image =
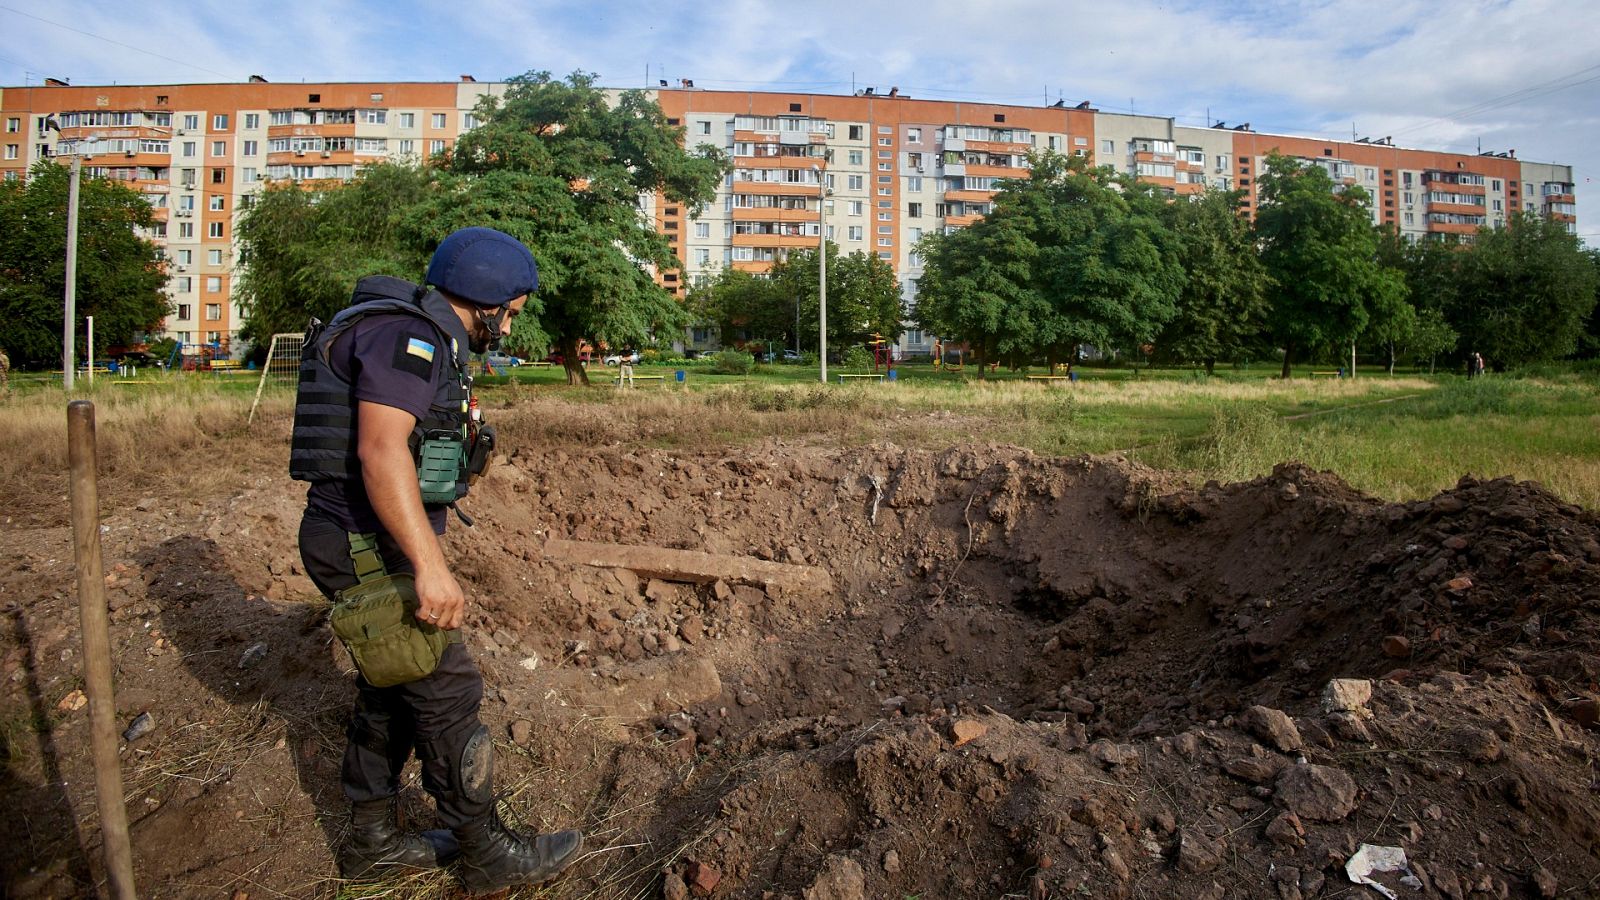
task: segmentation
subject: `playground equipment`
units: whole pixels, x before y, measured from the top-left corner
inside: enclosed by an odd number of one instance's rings
[[[881,364],[885,370],[892,370],[894,362],[893,346],[879,333],[874,332],[867,344],[871,349],[873,354],[873,372],[877,373]]]

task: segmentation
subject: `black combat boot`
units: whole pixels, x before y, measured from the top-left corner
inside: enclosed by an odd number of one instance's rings
[[[366,879],[413,870],[433,869],[446,865],[458,855],[459,849],[454,835],[446,830],[434,830],[419,834],[400,831],[395,822],[395,798],[356,803],[352,806],[351,833],[339,856],[340,874],[347,879]]]
[[[454,830],[460,846],[460,875],[465,886],[474,894],[513,886],[536,885],[555,877],[575,860],[582,846],[582,834],[574,829],[525,838],[507,829],[494,811]]]

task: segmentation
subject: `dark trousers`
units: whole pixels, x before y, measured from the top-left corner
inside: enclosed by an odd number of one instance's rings
[[[487,815],[492,803],[469,799],[462,786],[463,750],[480,725],[478,714],[483,691],[481,674],[462,643],[449,644],[435,672],[418,681],[377,689],[358,674],[357,695],[347,732],[348,740],[340,781],[347,796],[354,803],[385,799],[398,793],[400,772],[414,751],[422,762],[422,785],[435,798],[441,821],[451,829]],[[299,547],[306,572],[321,592],[331,600],[336,592],[357,584],[347,531],[318,511],[307,508],[299,530]],[[413,567],[386,533],[379,533],[379,550],[389,573],[411,572]]]

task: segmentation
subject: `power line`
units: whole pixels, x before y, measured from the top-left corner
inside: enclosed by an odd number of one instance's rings
[[[134,45],[111,39],[6,6],[0,6],[0,9],[69,31],[152,56],[170,62],[176,63],[228,79],[235,78],[233,76],[203,67],[184,60],[169,57]]]
[[[1600,63],[1527,87],[1473,104],[1418,124],[1399,129],[1394,133],[1405,133],[1429,128],[1435,124],[1463,118],[1470,118],[1503,106],[1599,80],[1600,76],[1596,76],[1568,84],[1561,84],[1569,79],[1600,69]]]

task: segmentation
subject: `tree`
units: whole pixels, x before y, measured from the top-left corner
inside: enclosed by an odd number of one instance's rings
[[[1268,279],[1258,257],[1250,224],[1239,213],[1240,191],[1211,190],[1168,206],[1166,216],[1179,244],[1179,259],[1187,278],[1178,299],[1176,316],[1164,326],[1156,342],[1158,355],[1167,359],[1203,362],[1210,375],[1218,358],[1240,358],[1258,341],[1266,327]]]
[[[1504,228],[1480,229],[1470,250],[1461,259],[1456,295],[1449,313],[1453,325],[1461,332],[1463,349],[1480,352],[1498,365],[1556,359],[1575,353],[1587,319],[1595,308],[1597,272],[1592,253],[1583,250],[1577,236],[1567,231],[1564,224],[1532,214],[1515,213]]]
[[[776,286],[768,279],[739,269],[727,268],[694,286],[690,291],[686,300],[689,311],[698,322],[714,324],[718,328],[721,344],[731,346],[741,340],[765,340],[792,339],[795,326],[795,303],[793,299],[780,297]]]
[[[683,146],[684,128],[668,125],[658,105],[640,90],[624,91],[612,105],[591,74],[578,72],[559,82],[543,71],[512,78],[504,97],[484,96],[475,112],[482,122],[437,161],[437,185],[409,222],[436,242],[458,227],[488,224],[526,241],[540,264],[542,313],[528,318],[564,353],[569,383],[588,383],[577,353],[581,341],[620,346],[644,344],[653,334],[682,330],[691,320],[686,308],[654,281],[651,271],[681,268],[665,236],[656,231],[640,209],[640,196],[654,194],[659,202],[684,205],[691,215],[711,200],[728,164],[722,151],[705,145],[690,153]]]
[[[240,335],[263,349],[274,333],[303,331],[310,316],[326,321],[349,303],[354,282],[365,275],[385,274],[421,282],[429,256],[428,234],[414,225],[415,209],[430,192],[430,174],[415,165],[383,163],[364,167],[350,184],[314,191],[291,184],[268,187],[241,216],[236,231],[242,264],[235,294],[244,317]]]
[[[1269,155],[1258,183],[1261,201],[1255,224],[1264,267],[1272,280],[1269,322],[1284,351],[1282,377],[1288,378],[1295,351],[1349,347],[1366,327],[1373,308],[1393,309],[1397,298],[1403,303],[1405,285],[1401,273],[1377,262],[1378,234],[1371,223],[1368,195],[1357,186],[1338,191],[1324,168],[1274,153]]]
[[[828,345],[840,351],[848,344],[860,344],[875,332],[892,341],[903,331],[904,310],[897,278],[891,265],[878,257],[861,251],[841,256],[838,245],[826,241],[828,290]],[[785,259],[775,265],[770,275],[774,299],[793,320],[798,319],[797,329],[801,347],[817,346],[820,323],[818,257],[817,250],[790,250]]]
[[[61,359],[65,284],[66,226],[70,174],[64,166],[46,161],[34,165],[25,181],[0,182],[0,320],[7,324],[0,332],[0,345],[16,365],[39,366],[57,363]],[[137,233],[154,225],[152,210],[141,194],[112,180],[85,176],[80,182],[75,310],[78,317],[95,317],[96,353],[109,345],[132,343],[171,312],[171,303],[163,291],[167,278],[157,246]],[[80,336],[77,356],[84,355]]]
[[[1048,153],[1031,155],[1028,177],[1003,181],[990,215],[953,235],[931,235],[918,246],[927,261],[919,284],[918,325],[945,338],[970,343],[982,364],[1003,357],[1022,363],[1042,356],[1052,365],[1086,343],[1107,347],[1138,345],[1153,341],[1162,324],[1174,317],[1183,279],[1175,237],[1162,220],[1165,201],[1155,188],[1105,168],[1091,168],[1085,158]]]

